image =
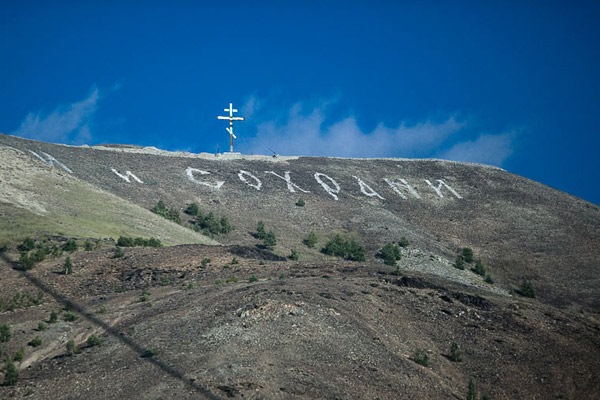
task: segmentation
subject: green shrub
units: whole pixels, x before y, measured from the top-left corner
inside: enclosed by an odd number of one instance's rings
[[[470,270],[473,272],[478,275],[483,276],[485,276],[486,272],[485,268],[481,260],[479,259],[477,259],[475,263],[475,266]]]
[[[21,269],[25,271],[32,269],[35,264],[35,263],[34,259],[30,257],[27,253],[21,253],[19,263],[20,270]]]
[[[63,316],[63,319],[68,322],[73,322],[77,320],[78,318],[78,316],[70,310],[67,310]]]
[[[181,219],[180,214],[178,210],[172,207],[167,207],[165,203],[160,199],[155,206],[150,210],[154,213],[179,224],[181,223]]]
[[[462,360],[462,352],[458,343],[454,342],[451,345],[449,359],[454,362],[461,362]]]
[[[23,348],[20,348],[17,352],[13,357],[13,360],[19,362],[23,360],[25,351]]]
[[[409,243],[408,239],[404,236],[399,240],[398,245],[403,248],[408,247]]]
[[[470,264],[471,263],[474,261],[474,254],[472,249],[468,247],[464,247],[466,248],[463,248],[461,254],[465,262]]]
[[[534,288],[530,281],[524,279],[521,284],[520,288],[517,292],[522,296],[530,298],[534,298],[536,297],[536,293]]]
[[[77,250],[78,250],[78,246],[75,240],[71,239],[70,239],[62,246],[62,250],[68,252],[73,252]]]
[[[6,343],[11,340],[12,335],[10,327],[8,324],[4,324],[0,325],[0,343]]]
[[[19,375],[19,372],[12,359],[9,357],[5,360],[4,371],[4,379],[3,386],[13,386],[17,384]]]
[[[37,331],[45,331],[47,329],[47,325],[42,322],[39,322],[38,324]]]
[[[325,254],[340,257],[352,261],[365,261],[365,251],[364,247],[356,242],[354,238],[343,237],[342,235],[336,234],[333,239],[329,240],[321,251]]]
[[[35,263],[37,263],[41,262],[45,260],[47,254],[47,250],[44,248],[38,248],[30,254],[30,256],[31,260]]]
[[[114,250],[114,253],[112,258],[120,258],[124,257],[124,253],[121,247],[117,246],[116,246]]]
[[[292,249],[289,258],[290,260],[297,261],[299,259],[299,255],[297,251],[294,249]]]
[[[263,221],[258,221],[257,225],[256,234],[255,236],[259,239],[262,240],[265,238],[266,234],[265,226]]]
[[[413,352],[412,360],[418,364],[423,366],[425,367],[429,367],[430,363],[429,357],[425,349],[416,349],[414,353]]]
[[[477,400],[477,391],[476,386],[473,380],[471,378],[468,385],[466,400]]]
[[[197,216],[199,213],[200,212],[199,207],[197,203],[190,203],[184,211],[187,214],[193,216]]]
[[[484,281],[489,284],[493,284],[494,282],[493,278],[488,274],[485,278]]]
[[[463,255],[458,255],[456,258],[455,263],[452,265],[456,268],[462,270],[464,270],[465,266],[465,262],[463,257],[461,256]]]
[[[71,260],[69,256],[67,256],[64,265],[64,274],[67,275],[71,274],[72,272],[72,264]]]
[[[251,274],[249,278],[249,282],[252,283],[257,281],[258,279],[255,274]]]
[[[89,347],[97,346],[101,344],[101,339],[97,336],[93,334],[89,337],[88,338],[86,342]]]
[[[211,259],[209,258],[204,258],[201,262],[202,267],[206,267],[207,266],[211,263]]]
[[[150,296],[150,291],[149,293],[148,289],[144,288],[142,291],[142,292],[139,299],[140,302],[144,302],[148,301]]]
[[[26,237],[21,244],[17,246],[17,249],[21,252],[28,252],[34,249],[35,247],[35,242],[32,238],[28,237]]]
[[[238,282],[238,278],[234,276],[229,276],[231,277],[227,278],[226,283],[234,283]]]
[[[226,216],[222,216],[219,218],[213,213],[204,214],[202,211],[198,210],[197,214],[195,214],[195,218],[190,221],[191,227],[192,229],[205,235],[211,237],[214,235],[225,234],[229,233],[234,229]]]
[[[66,342],[66,348],[70,355],[76,354],[77,350],[75,343],[73,339],[71,339]]]
[[[41,345],[42,344],[42,340],[39,336],[35,336],[29,343],[28,341],[28,345],[32,346],[33,347],[37,347]]]
[[[233,257],[230,263],[231,265],[235,265],[240,263],[239,262],[237,258],[235,257]]]
[[[120,236],[117,241],[117,246],[122,247],[134,247],[134,239],[130,237],[128,237]]]
[[[270,250],[272,250],[275,246],[277,242],[276,235],[272,230],[269,230],[265,235],[263,239],[263,243],[264,247]]]
[[[397,261],[401,259],[401,254],[400,247],[392,243],[388,243],[382,248],[378,254],[378,256],[384,260],[384,264],[392,266],[395,266]]]
[[[58,319],[58,313],[57,315],[56,311],[52,311],[49,318],[49,323],[56,323]]]
[[[303,242],[306,246],[310,248],[314,248],[318,241],[318,238],[316,234],[312,231],[311,231],[303,241]]]
[[[145,349],[141,356],[141,357],[148,358],[154,357],[157,353],[158,352],[154,349],[152,348],[149,348]]]
[[[91,241],[87,240],[86,240],[84,244],[84,247],[85,251],[92,251],[94,247],[93,243]]]
[[[305,202],[301,197],[295,204],[297,205],[295,206],[303,207],[305,206]]]

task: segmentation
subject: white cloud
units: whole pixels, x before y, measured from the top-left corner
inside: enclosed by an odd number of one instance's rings
[[[57,143],[76,144],[82,144],[91,141],[92,135],[90,127],[91,120],[96,110],[99,97],[99,90],[95,87],[88,97],[81,101],[60,106],[47,115],[41,112],[33,113],[28,113],[18,129],[10,134],[32,139]]]
[[[451,148],[446,151],[439,153],[439,157],[441,158],[459,161],[483,163],[492,165],[501,166],[504,162],[512,153],[512,145],[513,133],[504,133],[500,134],[482,134],[474,140],[462,142],[454,144]]]
[[[298,102],[281,115],[261,116],[261,108],[257,104],[264,106],[265,102],[253,96],[247,103],[246,109],[254,115],[253,119],[257,127],[256,136],[238,142],[237,149],[245,153],[267,154],[270,147],[279,154],[289,155],[353,157],[436,157],[457,160],[501,165],[512,153],[511,144],[514,135],[505,133],[480,135],[476,138],[458,142],[457,136],[468,136],[465,131],[472,130],[467,121],[459,120],[452,114],[441,120],[429,120],[412,124],[401,122],[395,127],[389,127],[380,122],[371,132],[362,130],[354,116],[348,116],[332,120],[330,116],[335,101],[325,101],[306,112],[302,104]],[[444,147],[449,150],[441,151]]]

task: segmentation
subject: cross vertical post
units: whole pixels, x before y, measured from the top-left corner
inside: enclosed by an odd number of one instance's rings
[[[233,126],[233,121],[243,121],[246,119],[243,117],[239,117],[232,115],[238,112],[238,110],[233,108],[232,102],[230,103],[228,108],[223,110],[230,114],[227,116],[217,116],[217,119],[222,120],[229,120],[229,126],[225,130],[229,133],[230,141],[230,152],[233,153],[233,141],[238,138],[234,135]]]

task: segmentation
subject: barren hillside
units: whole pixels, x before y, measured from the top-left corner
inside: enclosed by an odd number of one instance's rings
[[[2,268],[0,324],[9,325],[13,337],[3,345],[3,359],[23,348],[18,384],[0,388],[0,397],[77,398],[84,395],[99,398],[466,398],[470,380],[489,398],[594,398],[598,390],[600,215],[598,206],[494,167],[437,160],[297,158],[175,153],[126,146],[74,147],[36,142],[0,134],[0,195]],[[182,211],[195,202],[202,213],[228,218],[233,230],[208,238],[186,227],[193,217]],[[79,244],[77,252],[59,251],[23,272],[17,247],[29,235],[38,247],[59,248],[71,237]],[[351,261],[323,254],[321,249],[337,234],[364,246],[364,261]],[[118,236],[155,237],[171,247],[153,248],[127,247],[119,257],[114,251]],[[385,264],[378,255],[383,246],[403,240],[395,267]],[[457,255],[467,247],[485,268],[485,274],[474,274],[475,261],[456,269]],[[178,225],[149,211],[161,201],[183,219]],[[259,221],[278,238],[273,248],[266,248],[256,233]],[[450,352],[453,342],[459,346],[463,360],[456,361]],[[523,282],[534,288],[535,298],[523,297]],[[311,231],[317,240],[313,248],[304,243]],[[100,346],[86,342],[91,335],[100,339]],[[72,264],[72,273],[65,274],[66,256]],[[70,339],[80,351],[65,349]],[[59,315],[57,322],[48,322],[52,311]],[[70,322],[67,308],[78,317]],[[15,306],[15,292],[23,299]],[[426,355],[429,363],[415,362]],[[37,337],[40,345],[27,345]]]

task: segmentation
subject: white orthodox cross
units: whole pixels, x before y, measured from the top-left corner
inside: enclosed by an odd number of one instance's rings
[[[224,120],[229,120],[229,125],[226,129],[230,136],[230,152],[233,152],[233,140],[237,138],[233,131],[233,121],[243,121],[246,119],[243,117],[239,117],[233,116],[233,113],[237,113],[239,111],[233,107],[231,102],[228,109],[224,109],[225,112],[229,112],[229,116],[217,116],[217,119]]]

